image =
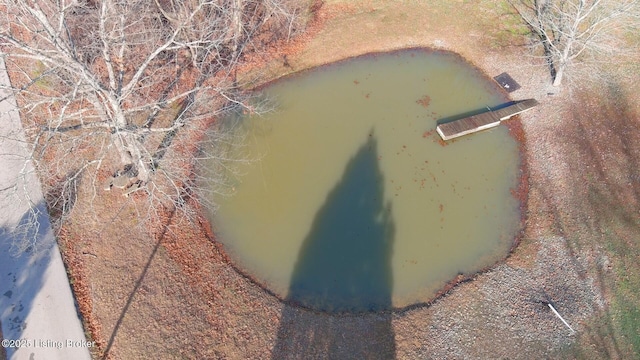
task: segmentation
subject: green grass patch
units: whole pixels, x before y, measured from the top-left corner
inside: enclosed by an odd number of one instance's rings
[[[629,358],[640,358],[640,266],[638,262],[640,255],[637,242],[631,243],[613,237],[612,240],[617,251],[613,254],[618,258],[619,264],[615,269],[615,297],[612,305],[615,322],[615,329],[623,349],[624,356],[634,354]]]
[[[628,344],[630,353],[625,355],[633,355],[629,358],[640,358],[640,310],[637,306],[637,301],[635,304],[627,302],[625,298],[621,301],[617,301],[615,313],[617,320],[620,335],[625,341]]]
[[[492,46],[495,48],[514,45],[522,45],[531,34],[531,32],[529,28],[511,5],[506,1],[499,1],[496,6],[497,18],[491,20],[495,22],[493,25],[496,29],[495,37]],[[491,28],[489,23],[486,27]]]
[[[38,88],[44,90],[48,90],[52,87],[52,83],[50,79],[48,79],[47,66],[42,62],[38,60],[29,75],[31,78],[33,86],[34,84]]]
[[[572,207],[584,220],[575,221],[575,215],[559,219],[561,227],[566,224],[565,232],[571,235],[569,239],[570,246],[579,254],[592,254],[594,249],[599,258],[588,270],[606,299],[606,306],[599,308],[596,316],[587,320],[579,331],[577,341],[560,354],[562,358],[591,359],[640,359],[640,261],[640,219],[638,215],[640,199],[640,184],[629,180],[640,164],[638,135],[633,124],[638,115],[636,106],[637,96],[631,87],[615,80],[608,83],[591,84],[588,89],[576,93],[575,101],[585,105],[574,107],[564,120],[568,125],[564,134],[567,138],[568,151],[574,152],[584,166],[572,186],[588,186],[588,193],[577,192],[575,196],[567,195]],[[622,70],[627,68],[616,63],[618,70],[612,75],[619,75]],[[617,134],[616,138],[607,135],[613,130]]]
[[[640,227],[638,223],[630,220],[629,215],[620,207],[616,207],[607,210],[600,223],[601,231],[604,235],[604,244],[608,254],[612,261],[612,270],[603,273],[605,285],[613,294],[610,311],[612,334],[611,343],[615,352],[626,358],[640,358],[640,265],[637,261],[640,257],[640,244],[635,236],[639,233]]]

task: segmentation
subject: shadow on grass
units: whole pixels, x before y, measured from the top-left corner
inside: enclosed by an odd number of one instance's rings
[[[103,360],[108,359],[111,350],[124,319],[133,301],[135,296],[138,292],[157,253],[160,248],[169,228],[169,224],[175,215],[175,207],[170,213],[161,233],[159,234],[158,239],[142,271],[129,295],[125,304],[117,320],[107,344],[102,355]]]
[[[373,313],[391,307],[392,276],[391,269],[391,257],[395,230],[391,215],[390,205],[384,203],[383,175],[378,165],[377,143],[372,133],[348,163],[341,179],[329,194],[316,215],[309,233],[303,243],[293,273],[287,298],[288,302],[283,311],[272,359],[395,359],[395,342],[390,313]]]
[[[590,249],[596,249],[605,256],[597,261],[597,265],[585,270],[575,261],[576,271],[584,275],[589,273],[595,277],[600,293],[606,295],[611,305],[600,308],[598,318],[587,324],[579,342],[570,351],[578,358],[640,358],[640,313],[634,309],[640,308],[640,266],[637,260],[640,256],[640,243],[636,240],[640,230],[640,135],[638,129],[640,118],[634,111],[632,100],[614,80],[599,89],[579,90],[555,135],[566,155],[572,161],[567,161],[568,174],[572,174],[561,197],[552,179],[540,190],[555,220],[555,230],[566,239],[566,246],[575,259]],[[595,310],[600,307],[593,303]]]

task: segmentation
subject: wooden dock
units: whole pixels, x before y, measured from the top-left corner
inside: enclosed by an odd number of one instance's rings
[[[490,110],[486,112],[470,116],[457,120],[437,125],[436,130],[443,140],[448,140],[497,126],[501,123],[500,122],[535,107],[539,103],[534,99],[526,99],[496,110]]]

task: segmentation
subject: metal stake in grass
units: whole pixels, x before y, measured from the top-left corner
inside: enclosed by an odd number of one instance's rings
[[[548,303],[547,303],[549,307],[558,318],[570,329],[572,334],[575,334],[575,330],[567,323],[557,311],[550,302]]]

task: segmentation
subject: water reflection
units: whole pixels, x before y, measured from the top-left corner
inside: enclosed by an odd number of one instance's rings
[[[325,202],[315,216],[311,229],[302,246],[293,273],[287,300],[302,306],[328,312],[363,312],[391,307],[392,280],[391,259],[394,234],[394,228],[389,204],[384,203],[383,193],[384,187],[383,176],[379,167],[377,144],[374,135],[370,134],[367,140],[349,161],[339,182],[329,193]],[[390,315],[382,314],[353,317],[325,315],[294,307],[286,306],[283,312],[273,359],[299,359],[320,358],[333,359],[362,358],[390,359],[395,357],[395,345]]]

